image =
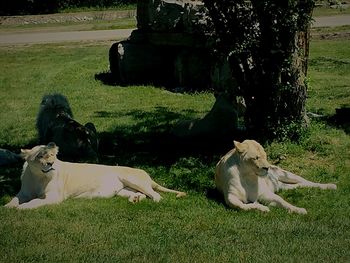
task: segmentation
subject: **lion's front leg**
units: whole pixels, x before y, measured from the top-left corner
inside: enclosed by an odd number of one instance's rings
[[[257,202],[251,203],[247,203],[249,204],[244,203],[238,198],[234,195],[229,193],[225,198],[226,204],[231,208],[245,210],[250,210],[254,209],[259,210],[263,212],[268,212],[270,211],[269,208]]]
[[[59,202],[51,200],[45,199],[32,199],[31,201],[21,204],[18,207],[18,209],[32,209],[37,208],[42,206],[51,204],[55,204],[59,203]]]
[[[259,199],[260,199],[271,204],[271,205],[275,205],[286,209],[290,212],[293,213],[303,214],[307,214],[307,213],[306,209],[294,206],[283,199],[283,198],[276,194],[271,192],[272,193],[266,193],[259,197]]]
[[[46,200],[44,199],[33,199],[28,202],[23,203],[18,206],[18,209],[31,209],[39,207],[44,205],[47,204]]]
[[[46,194],[46,197],[42,199],[38,198],[33,199],[27,202],[23,203],[18,206],[18,209],[31,209],[40,207],[45,205],[56,204],[57,204],[63,201],[62,198],[59,197],[59,195],[50,193],[52,194]]]
[[[19,206],[19,199],[17,196],[15,197],[9,202],[4,206],[10,208],[15,208]]]
[[[16,208],[21,204],[26,202],[30,200],[31,198],[25,195],[24,195],[22,191],[20,191],[12,200],[5,205],[5,207],[12,208]]]

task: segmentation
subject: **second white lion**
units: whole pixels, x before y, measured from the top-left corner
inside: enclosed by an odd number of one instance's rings
[[[255,209],[268,212],[269,208],[263,204],[270,205],[276,205],[287,209],[291,212],[302,214],[307,214],[306,210],[295,206],[287,202],[283,198],[276,194],[277,191],[285,189],[293,189],[299,187],[315,187],[323,189],[336,189],[336,184],[328,184],[314,183],[292,173],[284,170],[276,166],[270,165],[267,160],[267,156],[262,146],[257,142],[253,140],[246,140],[243,142],[234,142],[235,148],[222,157],[216,167],[215,181],[218,189],[224,196],[226,204],[230,207],[245,210]]]

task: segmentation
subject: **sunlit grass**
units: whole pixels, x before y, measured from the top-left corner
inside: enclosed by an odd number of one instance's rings
[[[62,204],[45,207],[30,211],[19,211],[0,207],[0,262],[228,262],[348,262],[350,258],[349,246],[350,212],[349,200],[350,192],[350,138],[341,128],[337,128],[324,121],[312,121],[309,131],[297,142],[274,142],[265,146],[272,162],[314,181],[338,183],[338,191],[324,191],[316,189],[301,189],[280,193],[284,198],[294,204],[307,209],[308,214],[304,216],[289,214],[284,209],[272,208],[270,213],[242,212],[228,209],[221,200],[212,195],[214,168],[220,154],[199,154],[179,156],[169,161],[168,157],[175,149],[169,148],[166,153],[151,152],[155,156],[148,156],[123,144],[117,145],[118,155],[116,160],[117,164],[144,168],[161,184],[187,191],[190,195],[180,200],[169,194],[161,194],[165,198],[158,204],[148,200],[134,205],[121,198],[85,200],[68,200]],[[83,123],[92,121],[100,134],[109,133],[116,137],[115,141],[126,135],[135,140],[155,127],[172,123],[182,118],[202,117],[210,109],[215,98],[211,93],[179,94],[151,86],[133,86],[129,87],[109,86],[95,79],[95,74],[108,71],[108,50],[111,44],[106,42],[99,44],[53,44],[10,47],[0,47],[0,148],[10,148],[15,151],[36,142],[35,120],[42,94],[58,91],[67,96],[76,119]],[[346,40],[313,42],[311,46],[309,72],[309,98],[307,104],[307,110],[332,116],[336,108],[349,101],[349,56],[350,48]],[[4,204],[18,190],[21,165],[8,168],[0,168],[0,203]]]
[[[69,22],[49,23],[41,24],[43,23],[31,24],[2,25],[0,27],[0,33],[12,33],[45,32],[59,32],[80,31],[103,30],[125,29],[129,29],[136,28],[136,17],[132,17],[128,18],[116,18],[113,20],[98,20],[75,22]]]
[[[308,109],[309,111],[330,115],[335,113],[335,108],[338,108],[344,105],[350,104],[350,50],[346,40],[328,41],[322,40],[324,41],[315,41],[311,43],[311,47],[309,65],[309,72]]]
[[[350,14],[350,8],[342,8],[340,5],[338,8],[322,7],[320,7],[314,8],[313,12],[313,16],[317,17],[322,16],[327,16],[342,15],[346,15]]]

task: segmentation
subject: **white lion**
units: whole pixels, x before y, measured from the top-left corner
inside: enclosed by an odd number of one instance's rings
[[[217,164],[216,169],[215,180],[217,188],[224,196],[226,204],[230,207],[244,210],[257,209],[266,212],[270,211],[268,207],[258,202],[260,201],[266,204],[276,205],[288,209],[289,212],[293,212],[301,214],[307,214],[306,210],[292,205],[275,193],[280,190],[287,189],[293,189],[299,187],[315,187],[323,189],[336,189],[336,184],[328,184],[314,183],[292,173],[284,170],[276,166],[270,165],[267,160],[267,156],[262,146],[257,142],[253,140],[246,140],[242,143],[234,141],[235,148],[228,152]]]
[[[161,196],[153,189],[165,192],[176,193],[178,198],[185,195],[185,193],[165,188],[154,182],[148,174],[144,170],[127,167],[64,162],[57,159],[58,147],[53,143],[49,143],[47,146],[41,145],[28,150],[22,150],[22,155],[26,161],[24,165],[21,180],[21,188],[19,192],[5,207],[15,207],[21,209],[34,208],[50,204],[57,204],[68,198],[83,197],[111,197],[116,195],[126,197],[132,202],[138,202],[148,196],[156,202],[160,202]]]

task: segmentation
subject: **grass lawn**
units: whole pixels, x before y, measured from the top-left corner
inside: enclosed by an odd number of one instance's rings
[[[136,28],[136,17],[132,17],[128,18],[116,18],[112,20],[98,20],[75,22],[64,22],[50,23],[42,24],[44,23],[32,24],[25,24],[3,25],[0,26],[0,33],[19,33],[26,32],[24,33],[37,32],[60,32],[79,31],[102,30],[127,29]]]
[[[7,25],[0,25],[0,33],[6,34],[7,33],[20,33],[43,32],[60,32],[79,31],[100,30],[123,29],[132,28],[136,28],[136,17],[131,17],[127,18],[116,18],[112,20],[97,20],[77,22],[62,22],[42,24],[29,24],[25,25],[21,24]]]
[[[278,165],[314,181],[338,183],[337,191],[324,191],[316,189],[300,189],[282,192],[282,196],[293,204],[307,209],[308,214],[303,216],[288,213],[281,208],[272,208],[270,213],[251,212],[241,212],[228,209],[223,203],[212,195],[214,167],[221,153],[200,152],[171,154],[178,149],[170,149],[166,152],[159,152],[146,142],[146,137],[180,119],[203,116],[212,106],[215,98],[209,93],[187,94],[174,94],[163,89],[148,86],[119,87],[106,85],[95,79],[95,74],[105,72],[108,68],[108,52],[111,42],[85,44],[53,44],[7,47],[0,47],[0,148],[8,148],[17,151],[22,147],[29,147],[36,143],[35,119],[42,95],[51,92],[59,92],[68,96],[75,118],[80,122],[94,122],[99,133],[117,143],[113,152],[108,152],[100,161],[104,163],[116,163],[145,169],[161,184],[187,191],[189,196],[179,200],[170,194],[162,194],[163,200],[158,204],[147,200],[134,205],[121,198],[82,200],[72,199],[60,204],[29,211],[19,211],[0,207],[0,262],[219,262],[350,262],[350,138],[341,127],[336,127],[325,121],[312,121],[309,130],[299,142],[274,142],[265,146],[272,163],[284,156]],[[308,109],[313,112],[333,116],[336,108],[350,102],[350,47],[347,40],[312,41],[309,71],[309,92]],[[21,166],[0,168],[0,205],[4,204],[18,191]]]
[[[344,8],[340,7],[336,8],[322,7],[315,7],[313,11],[313,15],[314,17],[325,16],[343,15],[349,15],[350,13],[350,8]]]

